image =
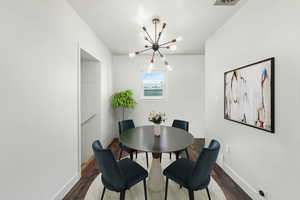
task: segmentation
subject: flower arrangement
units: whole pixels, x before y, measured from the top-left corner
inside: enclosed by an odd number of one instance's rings
[[[166,119],[166,114],[164,113],[159,112],[157,113],[153,111],[151,112],[150,113],[148,119],[149,121],[154,123],[155,124],[161,124],[161,123],[166,121],[167,117]]]

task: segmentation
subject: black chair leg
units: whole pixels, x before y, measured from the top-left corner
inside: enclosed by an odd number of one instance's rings
[[[189,159],[190,159],[187,147],[185,150],[185,152],[188,160]]]
[[[193,190],[189,190],[189,200],[194,200],[194,191]]]
[[[137,160],[138,152],[138,151],[136,151],[136,158]]]
[[[172,158],[172,153],[169,153],[170,157],[170,161]]]
[[[106,188],[104,186],[102,193],[101,200],[103,200]]]
[[[176,160],[180,159],[179,158],[179,152],[176,152]]]
[[[206,190],[208,197],[209,200],[211,200],[211,199],[208,187],[207,186]]]
[[[133,152],[131,152],[130,155],[130,159],[133,160]]]
[[[162,153],[160,153],[160,164],[162,160]]]
[[[166,181],[165,192],[165,200],[167,200],[168,186],[169,179],[167,178],[166,177]]]
[[[145,200],[147,200],[147,192],[146,183],[146,179],[143,180],[144,188],[144,192]]]
[[[119,158],[120,161],[123,151],[122,148],[120,151]]]
[[[124,191],[121,191],[120,196],[120,200],[125,200],[125,196],[126,190],[122,190]]]
[[[146,153],[146,158],[147,168],[149,168],[148,153],[147,151]]]

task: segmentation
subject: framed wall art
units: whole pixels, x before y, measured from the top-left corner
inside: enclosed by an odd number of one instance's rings
[[[274,80],[275,74],[274,70],[275,62],[275,58],[269,58],[264,60],[238,68],[224,73],[224,118],[228,120],[240,123],[249,126],[273,133],[275,125],[274,116],[275,116],[274,109],[274,95],[275,89]]]

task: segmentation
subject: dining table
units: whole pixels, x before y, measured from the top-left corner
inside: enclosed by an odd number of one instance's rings
[[[164,180],[162,172],[161,159],[162,153],[168,153],[183,150],[193,143],[194,139],[192,134],[182,129],[163,125],[159,126],[159,136],[157,136],[157,126],[147,125],[145,126],[141,126],[134,128],[128,130],[122,133],[120,137],[120,142],[124,145],[128,147],[139,151],[152,153],[152,163],[150,169],[149,175],[149,179],[147,184],[149,189],[154,192],[159,192],[163,191],[164,184]]]

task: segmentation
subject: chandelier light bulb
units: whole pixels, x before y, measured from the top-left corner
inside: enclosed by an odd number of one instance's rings
[[[177,47],[176,45],[172,45],[171,47],[170,45],[170,50],[173,51],[174,51],[178,48]]]
[[[130,53],[129,56],[131,58],[135,57],[136,53],[132,52],[134,53]]]
[[[176,41],[180,42],[180,40],[181,42],[183,38],[182,37],[182,36],[180,36],[176,38]]]

